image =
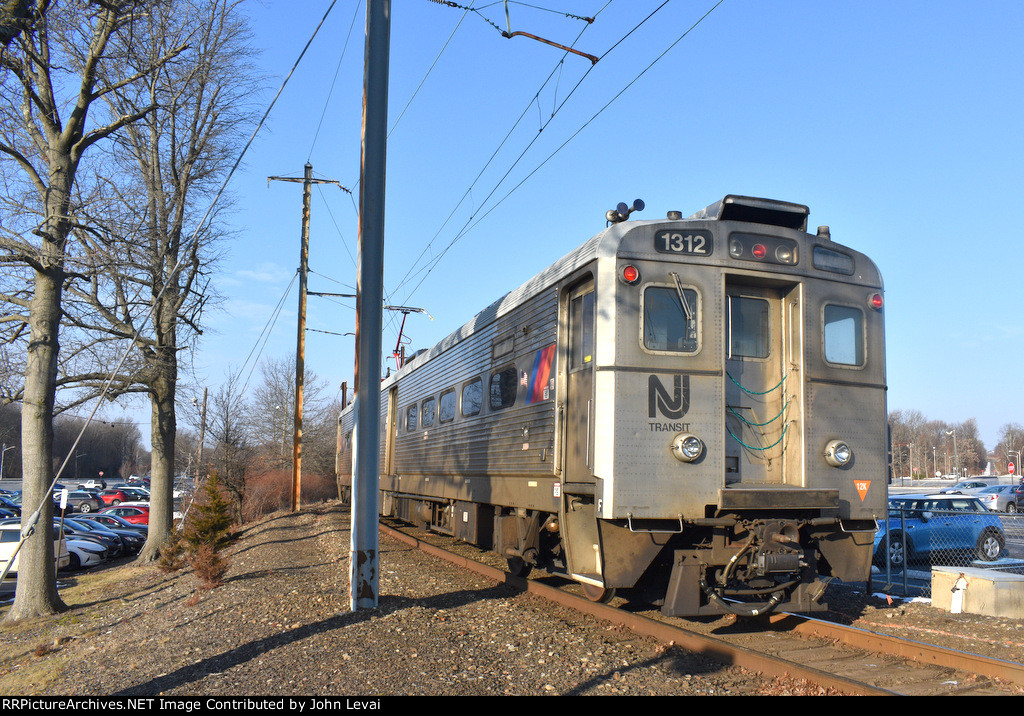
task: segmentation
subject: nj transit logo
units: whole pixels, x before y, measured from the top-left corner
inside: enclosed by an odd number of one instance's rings
[[[672,392],[668,390],[657,376],[652,374],[649,378],[649,418],[656,418],[659,414],[668,419],[679,419],[688,411],[690,402],[690,387],[689,376],[677,375],[673,376]]]

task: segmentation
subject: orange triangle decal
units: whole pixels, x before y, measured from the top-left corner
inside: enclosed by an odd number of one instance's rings
[[[855,480],[854,483],[857,491],[863,503],[866,496],[868,490],[870,486],[871,482],[870,480]]]

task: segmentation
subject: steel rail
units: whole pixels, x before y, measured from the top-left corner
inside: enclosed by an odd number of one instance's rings
[[[972,653],[947,649],[940,646],[901,638],[794,614],[781,613],[769,617],[770,623],[781,626],[794,633],[837,641],[850,646],[906,659],[918,663],[955,669],[1024,686],[1024,664],[984,656]]]
[[[576,596],[539,582],[514,576],[502,570],[488,566],[441,548],[385,525],[381,524],[380,529],[383,534],[422,551],[490,579],[595,617],[627,628],[635,632],[701,655],[728,666],[736,666],[774,677],[800,679],[850,695],[899,695],[892,691],[827,672],[710,637]]]

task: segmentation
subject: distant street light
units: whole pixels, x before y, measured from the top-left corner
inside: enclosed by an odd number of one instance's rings
[[[954,468],[956,472],[958,480],[961,477],[960,472],[958,457],[958,453],[956,439],[956,431],[957,430],[954,429],[946,431],[946,435],[952,435],[954,443]]]
[[[11,445],[13,446],[8,446],[4,445],[2,450],[0,450],[0,480],[4,479],[3,478],[3,457],[7,450],[13,449],[17,446]]]

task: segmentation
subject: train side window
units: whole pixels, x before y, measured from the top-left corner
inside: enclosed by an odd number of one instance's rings
[[[482,380],[478,378],[465,384],[462,389],[462,397],[461,412],[463,416],[468,417],[478,414],[481,410],[483,398],[482,387]]]
[[[649,350],[688,353],[696,353],[699,347],[698,336],[699,310],[698,295],[695,289],[685,288],[680,292],[676,287],[650,286],[644,290],[642,310],[643,320],[643,346]]]
[[[823,338],[824,358],[828,363],[847,366],[864,366],[864,315],[860,308],[831,304],[825,304],[823,314]]]
[[[516,400],[518,388],[517,371],[513,364],[491,374],[489,387],[490,393],[489,405],[492,410],[499,410],[513,406]]]
[[[421,409],[421,425],[424,429],[432,426],[434,422],[436,411],[436,400],[433,398],[429,398],[423,401]]]
[[[418,410],[418,406],[414,403],[407,407],[406,424],[406,430],[409,432],[416,430],[417,426]]]
[[[450,389],[440,395],[439,401],[438,422],[443,423],[453,422],[456,410],[456,393],[454,389]]]
[[[587,366],[593,361],[594,339],[594,328],[595,294],[592,290],[587,293],[573,298],[570,304],[570,342],[569,369],[573,370]]]
[[[769,301],[760,298],[741,296],[729,296],[728,354],[730,358],[742,357],[753,358],[767,358],[769,354]]]

